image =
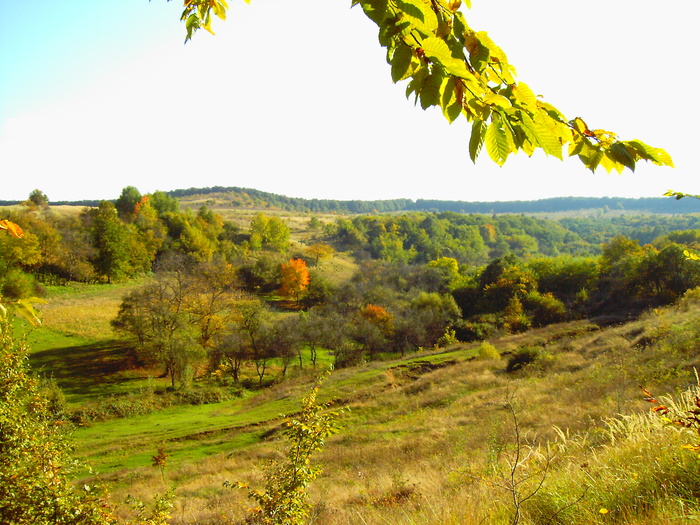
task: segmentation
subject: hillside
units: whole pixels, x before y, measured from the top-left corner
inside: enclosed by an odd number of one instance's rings
[[[319,459],[325,473],[312,485],[313,523],[335,524],[366,523],[505,523],[513,513],[512,492],[506,489],[515,452],[524,456],[513,475],[521,498],[535,490],[535,496],[521,507],[524,523],[541,523],[556,513],[556,523],[597,523],[602,509],[610,510],[606,519],[620,523],[697,523],[694,499],[688,499],[700,465],[696,456],[680,447],[694,438],[662,427],[659,417],[619,419],[620,415],[647,412],[638,384],[656,393],[679,392],[693,383],[693,367],[698,367],[697,293],[677,307],[652,312],[636,322],[604,329],[584,320],[491,339],[501,358],[480,350],[481,344],[459,345],[335,371],[322,387],[321,398],[351,409],[341,417],[342,431],[328,441]],[[91,360],[111,359],[114,372],[96,376],[94,367],[72,366],[56,378],[74,404],[87,394],[86,382],[94,382],[93,392],[124,392],[108,402],[125,410],[122,417],[89,423],[75,430],[78,456],[101,473],[80,483],[108,483],[116,503],[129,493],[147,501],[173,484],[176,496],[172,524],[234,523],[245,514],[245,492],[227,487],[227,483],[244,482],[260,487],[262,470],[285,449],[280,414],[295,414],[301,397],[309,390],[314,371],[295,369],[289,379],[264,390],[217,402],[179,405],[129,416],[129,406],[145,405],[164,395],[161,381],[132,367],[105,348],[92,347]],[[69,345],[63,350],[37,351],[32,358],[50,371],[51,361],[67,363],[88,355]],[[519,371],[507,372],[509,360],[522,348],[535,349],[535,359]],[[164,479],[150,463],[159,446],[168,456]]]
[[[333,366],[319,397],[341,412],[338,433],[328,437],[318,458],[324,474],[311,484],[309,522],[329,525],[353,523],[461,524],[696,523],[700,514],[698,456],[692,451],[696,435],[680,426],[664,428],[664,419],[682,418],[693,405],[695,390],[681,402],[661,398],[650,415],[640,385],[657,395],[680,395],[695,383],[699,340],[700,264],[687,253],[700,250],[700,215],[628,214],[602,210],[587,216],[551,218],[521,214],[461,214],[450,211],[341,215],[238,206],[213,194],[175,198],[160,191],[147,196],[127,187],[118,201],[89,208],[20,205],[6,212],[13,234],[0,236],[0,291],[3,303],[22,307],[42,297],[35,307],[43,323],[34,327],[2,323],[2,373],[17,365],[13,336],[24,332],[31,349],[29,361],[41,379],[38,392],[9,405],[4,421],[15,426],[22,409],[51,436],[70,428],[77,458],[91,467],[72,474],[79,487],[105,486],[122,517],[134,515],[120,503],[129,495],[149,502],[173,486],[174,508],[168,525],[245,523],[251,502],[237,482],[256,488],[265,485],[267,464],[284,459],[286,415],[301,418],[300,403],[319,375]],[[312,436],[313,424],[302,424],[303,435]]]
[[[477,202],[429,200],[394,199],[374,201],[348,201],[325,199],[307,199],[291,197],[247,188],[229,187],[214,187],[210,188],[194,188],[171,191],[167,193],[184,201],[194,199],[225,207],[262,208],[311,213],[340,213],[345,214],[407,212],[441,212],[450,211],[460,213],[500,214],[505,213],[548,214],[569,212],[624,212],[674,214],[700,213],[700,201],[689,198],[678,200],[671,197],[643,198],[638,199],[610,197],[595,198],[591,197],[568,197],[552,198],[529,201],[511,201]]]

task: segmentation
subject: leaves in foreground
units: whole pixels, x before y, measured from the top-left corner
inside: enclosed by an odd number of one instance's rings
[[[511,154],[521,151],[530,156],[538,149],[561,160],[565,155],[578,157],[585,167],[594,172],[599,166],[608,171],[635,170],[637,162],[643,160],[662,166],[673,166],[673,161],[665,150],[650,146],[639,140],[620,140],[616,134],[604,129],[593,129],[581,118],[568,119],[554,106],[544,101],[526,84],[517,80],[515,69],[508,61],[506,54],[484,31],[477,31],[470,27],[462,11],[460,0],[352,0],[352,6],[359,5],[367,16],[378,26],[379,42],[387,50],[386,56],[393,82],[406,81],[406,97],[413,96],[423,109],[437,105],[450,123],[461,116],[472,123],[468,151],[473,162],[484,148],[489,156],[497,165],[503,165]],[[185,23],[188,41],[198,29],[203,28],[211,32],[212,15],[225,20],[228,7],[225,0],[184,0],[184,9],[181,18]]]

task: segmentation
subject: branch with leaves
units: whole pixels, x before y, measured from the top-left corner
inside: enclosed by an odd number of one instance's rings
[[[393,82],[407,81],[406,96],[414,96],[424,110],[432,106],[438,106],[450,123],[463,116],[472,124],[468,151],[474,163],[485,146],[488,157],[501,166],[511,154],[521,151],[530,156],[538,149],[561,160],[565,155],[578,157],[587,169],[594,171],[601,165],[608,173],[614,170],[620,173],[626,168],[634,171],[638,161],[642,160],[663,166],[674,166],[670,155],[662,149],[650,146],[639,140],[620,140],[615,133],[602,129],[591,129],[582,118],[567,119],[558,109],[540,99],[527,84],[516,80],[514,67],[510,64],[504,51],[491,40],[486,32],[472,30],[461,10],[462,0],[352,0],[352,6],[359,5],[367,16],[379,27],[379,43],[386,48]],[[182,18],[186,26],[188,42],[199,28],[213,32],[211,28],[212,15],[225,20],[228,6],[224,0],[185,0]],[[469,8],[472,0],[464,0]]]

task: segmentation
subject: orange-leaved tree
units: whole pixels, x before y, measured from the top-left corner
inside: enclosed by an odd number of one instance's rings
[[[287,297],[293,297],[298,302],[302,294],[307,288],[310,282],[310,275],[306,263],[303,259],[294,258],[285,263],[281,263],[281,280],[280,295]]]

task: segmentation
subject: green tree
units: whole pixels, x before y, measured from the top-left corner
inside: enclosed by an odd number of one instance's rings
[[[420,292],[410,302],[407,308],[398,317],[395,344],[400,351],[414,350],[420,347],[426,348],[434,346],[446,332],[462,315],[452,295],[446,294]]]
[[[152,283],[127,294],[122,302],[117,316],[112,322],[113,328],[134,338],[139,354],[145,361],[155,365],[163,366],[171,381],[171,387],[175,388],[177,378],[184,384],[187,380],[187,372],[193,370],[203,361],[206,354],[201,340],[201,327],[197,325],[197,319],[191,309],[199,292],[184,269],[163,273]]]
[[[122,191],[119,198],[115,201],[115,206],[121,219],[129,222],[133,219],[137,212],[137,205],[142,201],[142,196],[138,189],[133,186],[126,186]]]
[[[159,217],[161,217],[167,213],[179,213],[179,201],[162,191],[156,191],[149,196],[149,203],[156,211]]]
[[[38,189],[34,189],[30,194],[26,202],[30,207],[39,208],[47,208],[49,205],[49,200],[47,196],[43,192]]]
[[[290,235],[289,229],[283,221],[277,217],[272,217],[268,218],[264,213],[260,212],[251,220],[250,227],[250,246],[252,250],[268,249],[281,252],[286,250],[288,246]]]
[[[114,204],[108,201],[101,201],[98,208],[88,212],[93,221],[93,240],[97,253],[93,261],[97,273],[105,277],[109,283],[122,280],[129,276],[131,272],[129,245],[129,237],[125,225],[119,218]]]
[[[561,160],[566,152],[570,156],[576,156],[592,171],[601,166],[608,171],[634,170],[637,162],[643,160],[659,165],[672,166],[672,160],[664,150],[649,146],[638,140],[622,141],[615,133],[602,129],[592,129],[579,117],[569,120],[557,108],[539,99],[528,85],[515,79],[515,68],[509,63],[506,54],[485,32],[472,29],[460,8],[461,0],[353,0],[378,27],[380,44],[387,49],[386,58],[391,67],[391,77],[394,82],[407,81],[406,95],[415,97],[423,109],[434,106],[440,108],[448,121],[452,122],[461,116],[472,123],[468,152],[474,162],[483,148],[493,161],[502,165],[512,153],[521,151],[530,156],[538,149]],[[210,31],[213,16],[225,19],[228,6],[224,0],[185,0],[182,16],[187,31],[186,42],[200,27]]]

